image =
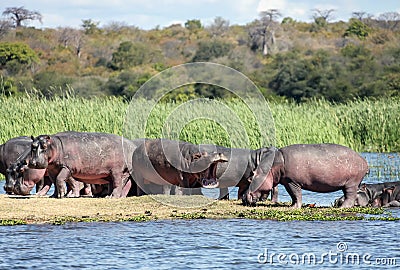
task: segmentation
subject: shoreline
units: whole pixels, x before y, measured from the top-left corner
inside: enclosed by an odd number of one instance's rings
[[[47,224],[60,225],[70,222],[136,222],[179,219],[229,219],[240,218],[264,220],[289,221],[299,220],[308,221],[375,220],[384,220],[391,221],[400,220],[400,218],[392,216],[390,212],[381,208],[362,208],[356,207],[348,209],[344,209],[329,207],[316,207],[312,205],[305,206],[301,209],[293,209],[284,203],[274,204],[269,201],[258,203],[256,208],[243,206],[239,200],[219,201],[202,196],[188,196],[156,195],[116,199],[100,198],[71,198],[57,199],[46,197],[0,195],[0,225],[5,226],[35,224]],[[179,207],[175,205],[185,206],[187,207]]]

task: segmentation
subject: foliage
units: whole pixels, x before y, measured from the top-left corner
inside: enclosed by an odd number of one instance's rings
[[[358,99],[344,104],[332,104],[322,100],[298,104],[289,102],[283,103],[272,102],[269,104],[274,120],[277,147],[299,143],[317,143],[328,142],[346,145],[358,151],[379,152],[389,152],[400,151],[400,100],[396,99],[370,100],[362,100]],[[66,130],[107,132],[122,135],[128,103],[119,98],[111,97],[86,99],[70,95],[62,98],[44,99],[33,93],[29,96],[13,97],[0,97],[0,106],[2,110],[0,125],[0,141],[3,142],[13,137],[27,135],[51,134]],[[232,146],[232,139],[227,131],[219,124],[227,124],[229,120],[219,123],[203,119],[193,120],[176,134],[180,139],[197,144],[211,142],[221,145]],[[163,128],[175,129],[171,123],[165,127],[165,122],[173,116],[172,112],[179,108],[182,103],[168,102],[161,102],[154,107],[147,121],[146,137],[155,138],[164,137],[162,132]],[[251,113],[246,105],[236,100],[225,101],[219,100],[229,107],[242,123],[235,124],[244,126],[251,148],[255,149],[263,146],[258,144],[260,135],[255,128],[257,124]],[[210,104],[201,109],[211,115],[221,111]],[[137,111],[144,111],[152,104],[147,101],[143,100]],[[262,102],[256,103],[254,110],[261,110],[261,106],[265,106]],[[147,116],[137,113],[134,117],[141,119]],[[136,130],[132,130],[132,138],[138,137]],[[202,111],[193,111],[193,114],[202,115]],[[238,132],[234,135],[240,139],[242,135]],[[236,127],[229,130],[240,130]]]
[[[121,42],[116,52],[112,53],[112,59],[109,65],[109,67],[115,70],[123,70],[128,69],[132,67],[152,63],[157,59],[157,52],[148,47],[146,44],[139,42],[134,43],[129,41]]]
[[[219,39],[214,39],[210,41],[202,41],[199,43],[198,50],[197,50],[195,55],[193,58],[193,62],[205,62],[210,61],[216,58],[222,57],[228,55],[231,49],[231,44]]]
[[[187,29],[192,32],[200,30],[202,27],[203,29],[203,27],[200,20],[196,19],[191,19],[193,20],[187,20],[184,25],[186,29]]]
[[[193,61],[210,61],[225,65],[238,70],[253,80],[267,99],[294,100],[301,103],[314,98],[322,98],[336,102],[346,102],[357,97],[384,97],[399,96],[399,53],[400,33],[390,19],[395,15],[387,14],[377,19],[351,19],[347,22],[329,22],[333,10],[315,10],[313,23],[297,22],[287,16],[280,24],[276,19],[279,10],[272,10],[262,13],[260,18],[246,25],[231,25],[221,17],[217,17],[210,26],[203,26],[198,19],[187,20],[185,24],[175,24],[168,27],[144,30],[121,23],[114,23],[102,27],[91,19],[82,20],[82,29],[59,28],[55,29],[36,29],[32,27],[6,28],[1,33],[1,44],[24,44],[34,52],[28,63],[24,61],[12,60],[2,63],[0,72],[3,77],[3,94],[19,95],[34,88],[49,89],[53,87],[56,91],[45,91],[45,96],[62,95],[66,88],[60,81],[66,79],[69,85],[76,89],[76,94],[87,97],[111,95],[132,96],[145,79],[169,67]],[[170,95],[170,99],[186,100],[196,95],[212,98],[224,98],[230,96],[214,87],[198,86],[178,90]],[[53,74],[54,82],[48,77],[42,74]],[[124,83],[119,79],[124,77],[129,79]],[[24,56],[22,52],[17,51],[15,55]],[[15,46],[6,50],[15,50]],[[119,85],[111,85],[114,81]]]
[[[367,25],[360,20],[356,19],[351,19],[349,25],[344,34],[345,37],[353,35],[359,38],[360,39],[364,39],[370,34],[371,30]]]
[[[139,73],[124,71],[114,77],[111,77],[107,83],[106,82],[106,87],[112,95],[119,96],[128,97],[126,98],[131,98],[140,87],[144,83],[150,78],[150,74],[146,73]]]
[[[19,42],[3,42],[1,43],[0,44],[0,65],[3,67],[10,62],[15,61],[21,64],[24,64],[29,65],[35,62],[37,62],[40,60],[34,50],[31,49],[27,44]]]
[[[82,20],[82,28],[84,29],[85,33],[85,34],[89,35],[94,34],[99,31],[98,24],[99,26],[99,22],[96,22],[91,19],[84,19],[86,20]]]

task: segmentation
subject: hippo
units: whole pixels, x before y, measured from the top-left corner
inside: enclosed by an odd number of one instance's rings
[[[29,153],[30,146],[32,142],[31,138],[24,136],[13,138],[0,145],[0,173],[6,176],[6,181],[4,189],[8,195],[14,193],[14,186],[15,182],[7,177],[8,172],[10,172],[12,164],[18,161],[23,159],[23,157]],[[50,178],[41,176],[36,183],[36,192],[44,192],[51,183]],[[45,171],[40,170],[40,171],[33,172],[40,174]]]
[[[243,199],[243,203],[247,205],[254,205],[261,196],[278,184],[282,184],[286,189],[292,200],[292,207],[297,208],[301,208],[302,204],[302,189],[317,192],[327,193],[342,190],[345,198],[341,207],[346,208],[353,206],[357,195],[357,190],[360,183],[369,170],[366,160],[357,153],[348,147],[336,144],[294,144],[276,150],[263,159],[251,179],[251,183]]]
[[[384,189],[382,194],[381,197],[381,203],[382,207],[400,207],[400,186],[398,185],[394,186],[392,186]]]
[[[388,188],[394,186],[398,186],[400,185],[400,181],[396,181],[394,182],[388,182],[372,184],[364,184],[366,183],[361,184],[357,191],[357,196],[355,202],[355,206],[362,206],[362,207],[366,206],[379,207],[382,205],[381,202],[381,196],[385,188]],[[344,196],[341,197],[335,200],[334,205],[335,206],[341,206],[344,200]]]
[[[132,172],[132,165],[131,160],[133,151],[136,147],[132,141],[117,135],[105,133],[68,131],[50,135],[41,135],[36,138],[32,137],[31,152],[28,162],[28,167],[38,169],[46,169],[51,178],[55,180],[56,194],[57,199],[66,196],[65,183],[71,176],[78,181],[90,184],[111,184],[110,197],[115,198],[126,197],[131,186],[131,182],[129,178]]]
[[[137,147],[133,154],[132,161],[133,177],[139,188],[139,195],[143,195],[143,191],[146,191],[145,184],[150,182],[151,183],[168,187],[173,185],[185,188],[197,188],[201,187],[208,188],[213,188],[217,183],[215,173],[217,163],[228,161],[222,153],[215,153],[201,152],[198,146],[184,141],[176,141],[165,139],[143,139],[141,144]]]
[[[262,159],[276,148],[267,147],[254,150],[238,148],[229,148],[221,146],[202,144],[200,147],[201,151],[205,151],[209,152],[214,151],[221,153],[228,159],[228,162],[220,163],[217,164],[216,176],[218,181],[218,186],[220,189],[220,199],[228,199],[228,187],[237,186],[238,188],[238,199],[241,199],[249,187],[250,184],[249,179],[252,175],[254,170],[255,170]],[[277,202],[278,198],[278,189],[276,185],[272,191],[271,202]],[[269,197],[266,193],[264,197]]]
[[[7,170],[6,178],[9,182],[13,182],[14,184],[13,190],[15,195],[30,195],[31,191],[36,184],[42,179],[46,179],[44,187],[34,195],[39,196],[45,196],[53,183],[47,173],[47,169],[29,169],[25,159],[21,160],[21,161],[13,163]],[[91,187],[89,184],[79,182],[74,179],[70,177],[67,182],[67,197],[92,196],[92,192]]]

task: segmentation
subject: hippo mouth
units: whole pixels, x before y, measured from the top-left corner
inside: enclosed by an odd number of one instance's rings
[[[203,188],[218,188],[219,186],[219,181],[218,181],[216,176],[217,166],[218,162],[213,162],[208,169],[202,172],[200,180],[201,184]]]

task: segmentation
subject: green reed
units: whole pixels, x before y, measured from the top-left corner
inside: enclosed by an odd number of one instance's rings
[[[45,99],[36,96],[4,97],[0,98],[1,113],[0,118],[0,144],[15,136],[49,134],[69,130],[112,133],[133,138],[147,137],[151,138],[166,137],[188,141],[194,143],[213,143],[227,146],[256,148],[272,144],[278,147],[298,143],[336,143],[346,145],[360,152],[400,152],[400,99],[376,100],[357,100],[344,104],[334,104],[324,101],[316,101],[300,104],[288,103],[269,103],[273,119],[265,112],[267,104],[260,102],[255,102],[250,105],[236,100],[202,101],[204,104],[189,105],[184,103],[164,102],[156,104],[145,100],[141,101],[132,109],[129,103],[122,99],[113,97],[88,99],[70,96],[61,98]],[[263,111],[262,120],[254,118],[258,111]],[[142,123],[144,127],[137,127],[136,122]],[[262,125],[264,132],[259,131]]]

